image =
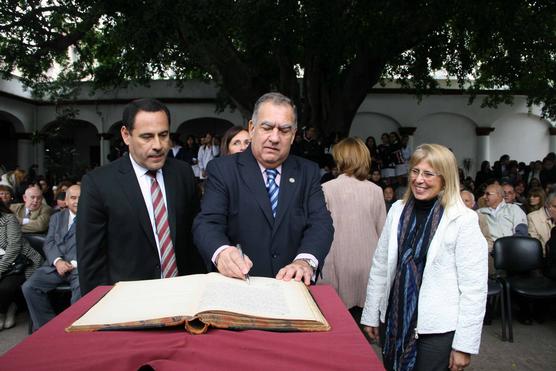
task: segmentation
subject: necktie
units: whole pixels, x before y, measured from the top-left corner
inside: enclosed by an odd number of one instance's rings
[[[71,228],[75,226],[76,225],[76,221],[77,217],[73,217],[75,218],[73,219],[71,224],[68,227],[68,231],[72,229]]]
[[[159,184],[156,179],[156,171],[150,171],[146,173],[151,177],[151,197],[152,201],[157,233],[160,247],[161,263],[162,275],[164,278],[175,277],[178,273],[172,241],[171,241],[169,225],[167,217],[167,211]]]
[[[276,214],[278,202],[279,186],[277,185],[275,180],[278,173],[277,169],[266,169],[267,179],[267,190],[271,205],[273,217],[276,217]]]
[[[75,231],[76,227],[77,215],[73,220],[71,224],[69,225],[67,233],[63,236],[63,241],[66,242],[69,238]]]

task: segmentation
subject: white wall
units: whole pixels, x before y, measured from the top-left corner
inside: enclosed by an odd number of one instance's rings
[[[420,144],[425,143],[435,143],[444,145],[452,150],[458,161],[459,166],[463,168],[463,160],[466,158],[475,159],[477,151],[477,140],[475,130],[476,126],[474,122],[464,116],[448,113],[435,113],[419,119],[416,124],[418,128],[414,134],[414,148]],[[475,174],[476,170],[472,160],[472,167],[469,174]]]
[[[549,125],[538,117],[532,115],[522,114],[513,114],[502,117],[493,124],[495,130],[490,136],[490,153],[492,161],[498,160],[502,154],[509,154],[511,158],[528,163],[535,160],[542,159],[549,151]]]
[[[373,136],[377,144],[380,144],[380,138],[383,132],[399,131],[400,124],[390,117],[384,115],[371,112],[359,112],[354,119],[351,127],[350,136],[356,136],[360,137],[364,140],[369,136]]]
[[[514,105],[500,105],[497,109],[480,107],[481,97],[477,98],[473,104],[468,105],[468,95],[448,95],[424,97],[421,102],[411,95],[405,94],[378,94],[374,93],[367,96],[353,122],[350,135],[364,138],[370,134],[378,138],[377,133],[394,130],[398,122],[401,127],[415,127],[413,146],[426,142],[437,142],[453,149],[461,166],[464,158],[472,158],[471,174],[477,171],[477,165],[483,160],[495,161],[504,153],[509,153],[512,159],[529,162],[534,159],[541,159],[548,153],[551,140],[548,129],[552,125],[539,117],[540,107],[536,106],[527,108],[525,96],[514,96]],[[496,129],[487,138],[489,145],[485,150],[486,155],[479,158],[481,151],[478,138],[475,131],[475,127],[492,127]]]

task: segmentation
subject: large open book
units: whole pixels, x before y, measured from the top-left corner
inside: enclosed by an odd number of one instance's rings
[[[218,273],[211,273],[163,279],[119,282],[87,312],[70,326],[65,331],[83,331],[141,329],[182,325],[191,333],[198,334],[206,332],[209,326],[230,329],[253,329],[283,331],[329,331],[330,326],[320,311],[306,286],[302,282],[277,280],[271,278],[251,277],[250,282],[226,277]]]

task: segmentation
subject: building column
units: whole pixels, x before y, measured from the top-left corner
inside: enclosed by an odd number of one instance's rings
[[[33,159],[33,148],[31,138],[31,133],[16,133],[17,145],[17,165],[20,169],[27,170],[32,163]]]
[[[481,169],[481,163],[484,161],[490,161],[490,138],[489,136],[495,129],[491,127],[476,127],[477,143],[477,152],[476,165],[476,169]]]
[[[549,142],[549,152],[556,152],[556,127],[550,127],[549,130],[550,137]]]
[[[412,150],[412,152],[415,148],[414,143],[414,134],[416,130],[416,127],[399,127],[399,132],[401,136],[407,135],[408,137],[408,145]]]
[[[99,163],[101,167],[102,166],[108,163],[109,163],[107,157],[110,151],[110,142],[113,137],[113,134],[109,133],[99,133],[98,136],[99,136],[100,144],[100,159]]]
[[[45,152],[45,145],[43,140],[38,141],[40,142],[35,143],[34,148],[34,161],[38,166],[38,174],[42,174],[44,175],[46,174],[46,170],[44,166]]]

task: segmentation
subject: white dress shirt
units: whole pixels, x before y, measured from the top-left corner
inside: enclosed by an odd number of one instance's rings
[[[130,159],[142,193],[148,213],[157,247],[160,259],[160,245],[157,232],[151,193],[151,176],[147,174],[149,170],[141,166],[135,161],[130,153]],[[162,169],[159,169],[156,173],[156,179],[159,185],[163,198],[163,200],[167,210],[168,210]]]

